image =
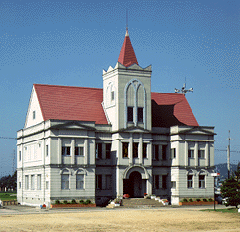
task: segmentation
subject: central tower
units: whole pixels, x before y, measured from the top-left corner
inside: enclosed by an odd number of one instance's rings
[[[138,127],[147,130],[151,130],[151,71],[151,66],[144,68],[139,66],[134,50],[131,43],[127,29],[125,37],[116,66],[114,68],[110,66],[107,71],[103,70],[103,105],[108,121],[112,126],[112,130],[116,131],[124,129]]]

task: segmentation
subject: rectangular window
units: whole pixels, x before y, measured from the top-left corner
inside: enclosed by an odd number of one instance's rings
[[[138,158],[138,143],[133,143],[133,158]]]
[[[162,188],[165,189],[167,188],[167,175],[162,175]]]
[[[96,189],[102,189],[102,175],[96,175]]]
[[[19,151],[19,161],[21,161],[21,151]]]
[[[167,158],[167,145],[162,145],[162,160],[166,160]]]
[[[50,189],[49,188],[49,181],[46,181],[46,190]]]
[[[35,176],[33,175],[31,175],[31,190],[34,190],[35,188]]]
[[[75,156],[84,156],[84,147],[75,147]]]
[[[29,176],[27,175],[25,175],[25,190],[28,190],[29,188]]]
[[[193,175],[188,175],[187,179],[188,187],[189,188],[193,188]]]
[[[205,188],[205,175],[199,175],[199,188]]]
[[[49,145],[46,145],[46,156],[50,155],[49,154]]]
[[[172,148],[171,151],[171,159],[177,158],[176,157],[176,148]]]
[[[194,150],[193,149],[189,149],[188,152],[188,158],[194,158]]]
[[[159,159],[159,145],[154,145],[153,148],[153,155],[154,153],[153,158],[153,159],[158,161]]]
[[[97,143],[96,146],[96,158],[101,159],[102,159],[102,143]]]
[[[147,158],[147,143],[143,143],[142,152],[144,153],[142,154],[143,158]]]
[[[138,122],[143,122],[143,108],[142,107],[138,107]]]
[[[65,156],[70,156],[71,152],[71,147],[69,146],[62,146],[62,155]]]
[[[76,177],[76,189],[84,189],[84,175],[82,174],[77,174]]]
[[[111,157],[111,143],[106,143],[106,159],[110,159]]]
[[[114,98],[114,91],[111,91],[111,99],[113,102]]]
[[[127,107],[127,116],[128,122],[133,122],[133,107]]]
[[[171,187],[172,189],[176,189],[176,181],[171,181]]]
[[[123,158],[127,158],[128,156],[128,143],[127,142],[123,142],[122,145],[122,156]]]
[[[36,117],[36,113],[37,112],[33,111],[33,121]]]
[[[19,182],[19,186],[18,184],[19,189],[21,189],[21,182]]]
[[[198,158],[205,159],[205,150],[198,150]]]
[[[37,177],[37,190],[41,190],[41,174],[38,174]]]
[[[154,189],[159,189],[159,175],[153,175],[153,177]]]
[[[112,179],[111,175],[106,175],[106,188],[107,190],[111,190],[112,188]]]
[[[61,177],[61,189],[65,190],[69,189],[69,174],[62,174]]]

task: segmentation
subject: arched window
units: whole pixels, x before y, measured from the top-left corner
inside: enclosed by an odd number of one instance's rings
[[[61,188],[62,190],[66,190],[70,189],[70,181],[69,183],[70,175],[70,170],[66,168],[60,171],[61,179]]]
[[[124,95],[125,115],[124,120],[125,128],[127,128],[128,123],[133,123],[135,127],[136,126],[142,124],[143,124],[145,130],[146,128],[146,92],[144,86],[142,82],[136,79],[133,79],[127,83],[124,90]]]
[[[109,82],[106,89],[106,98],[105,96],[106,103],[106,107],[109,107],[115,105],[116,98],[115,94],[116,96],[115,86],[114,88],[113,82]]]
[[[84,169],[80,168],[75,172],[76,178],[76,188],[77,190],[81,190],[85,189],[85,177],[86,171]]]
[[[193,183],[194,179],[193,181],[194,172],[191,170],[189,170],[187,174],[187,186],[189,189],[193,188],[194,184],[193,186],[194,181]]]
[[[198,173],[199,177],[199,188],[200,188],[204,189],[206,186],[206,177],[208,173],[204,170],[202,170]]]

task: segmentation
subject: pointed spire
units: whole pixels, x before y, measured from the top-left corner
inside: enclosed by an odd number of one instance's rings
[[[125,38],[122,46],[118,60],[118,62],[125,66],[126,67],[128,67],[135,63],[136,64],[138,65],[138,62],[133,48],[129,37],[128,31],[128,27],[127,26],[126,31]]]

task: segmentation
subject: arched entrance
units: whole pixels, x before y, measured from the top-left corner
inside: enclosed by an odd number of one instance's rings
[[[130,179],[124,179],[123,182],[123,193],[125,194],[129,194],[131,198],[132,197],[135,197],[140,198],[138,197],[143,197],[145,192],[146,192],[146,180],[142,179],[142,176],[138,171],[134,171],[130,173],[129,178]]]

